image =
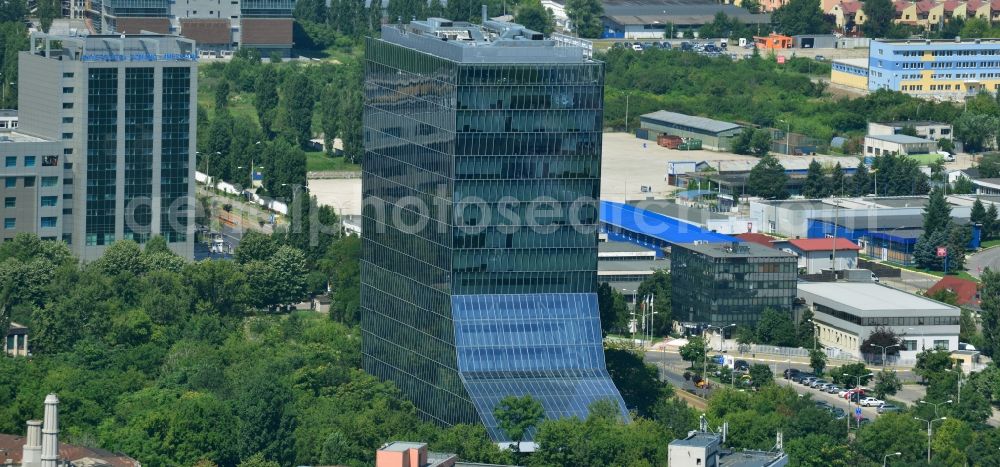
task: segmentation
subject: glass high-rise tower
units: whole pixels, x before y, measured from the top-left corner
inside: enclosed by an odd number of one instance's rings
[[[547,417],[586,416],[590,403],[610,398],[627,417],[624,405],[605,368],[596,295],[596,255],[602,119],[603,64],[591,59],[581,45],[553,40],[515,24],[487,21],[482,26],[434,18],[383,28],[381,39],[368,39],[366,55],[363,186],[362,318],[364,365],[368,372],[394,382],[425,415],[443,424],[483,422],[494,439],[506,439],[492,413],[502,397],[530,395],[542,402]]]

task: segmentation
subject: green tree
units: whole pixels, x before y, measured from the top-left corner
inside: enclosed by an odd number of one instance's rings
[[[282,128],[289,139],[301,147],[307,144],[311,138],[311,129],[313,110],[315,98],[311,82],[304,72],[293,72],[284,79],[281,85],[281,95],[278,112]]]
[[[845,364],[840,367],[831,370],[831,376],[834,382],[846,387],[853,387],[857,386],[860,377],[861,386],[865,386],[873,377],[872,372],[867,368],[865,364],[861,362]]]
[[[802,193],[804,197],[815,199],[826,197],[829,184],[824,174],[822,167],[818,161],[813,158],[808,167],[806,178]]]
[[[783,313],[771,308],[766,308],[762,314],[756,325],[756,342],[760,344],[791,347],[796,345],[798,341],[794,324],[788,313]]]
[[[501,429],[510,440],[518,444],[530,434],[544,417],[544,410],[541,403],[529,395],[523,397],[507,396],[500,400],[493,413]]]
[[[750,143],[750,147],[752,155],[763,158],[769,154],[771,146],[772,140],[770,132],[765,130],[758,130],[753,133]]]
[[[995,146],[997,133],[1000,122],[997,117],[984,114],[964,113],[953,121],[955,129],[955,136],[963,142],[965,150],[969,152],[975,152]]]
[[[238,467],[280,467],[280,463],[266,459],[262,453],[257,453],[245,459],[238,464]]]
[[[491,441],[484,426],[480,424],[472,425],[464,425],[460,424],[441,430],[431,445],[434,450],[440,452],[456,453],[462,461],[495,464],[510,464],[514,462],[510,451],[500,449],[497,445]]]
[[[979,38],[988,37],[991,30],[991,24],[986,18],[970,18],[965,20],[960,32],[960,36],[964,38]]]
[[[254,230],[249,230],[242,238],[240,243],[234,251],[234,257],[237,262],[241,264],[245,264],[251,261],[264,261],[273,256],[278,247],[277,243],[269,236]]]
[[[975,186],[972,181],[968,178],[960,175],[956,180],[952,183],[950,191],[955,194],[969,194],[975,192]]]
[[[329,278],[329,283],[331,303],[330,315],[333,319],[350,324],[359,323],[360,295],[360,271],[359,264],[361,253],[361,242],[358,236],[344,236],[332,244],[328,249],[326,254],[319,260],[317,268]]]
[[[652,311],[656,313],[652,318],[653,331],[655,335],[666,336],[670,331],[672,326],[671,307],[672,286],[670,272],[666,269],[659,269],[642,281],[636,291],[641,300],[651,299],[653,307]],[[641,317],[641,308],[635,312]]]
[[[526,0],[517,7],[515,18],[515,22],[535,31],[541,32],[547,35],[551,34],[555,27],[555,22],[554,17],[551,11],[542,6],[540,0]]]
[[[703,362],[709,349],[706,340],[700,336],[693,336],[688,338],[688,343],[680,347],[679,350],[680,355],[684,361],[692,362],[692,367],[697,367],[697,364]]]
[[[864,196],[871,193],[872,181],[868,168],[864,163],[860,163],[855,172],[851,177],[851,194],[854,196]]]
[[[923,224],[924,234],[929,236],[938,231],[947,229],[951,220],[951,209],[944,197],[943,190],[935,190],[931,192],[928,203],[924,208],[923,219]]]
[[[13,23],[23,21],[26,15],[26,2],[22,0],[4,0],[0,2],[0,22],[5,23]]]
[[[751,170],[748,177],[748,188],[753,195],[768,199],[783,199],[789,197],[786,188],[788,177],[783,166],[778,162],[777,158],[771,155],[768,155],[761,158],[759,161]]]
[[[653,365],[644,362],[641,355],[634,351],[626,349],[605,348],[605,357],[608,371],[619,390],[627,406],[635,411],[641,416],[650,416],[657,402],[671,395],[672,391],[668,385],[659,379],[657,368]]]
[[[949,351],[940,349],[929,349],[918,353],[916,365],[913,367],[913,372],[927,381],[947,369],[952,369],[952,363]]]
[[[829,193],[835,196],[842,197],[847,196],[849,193],[850,187],[846,185],[845,175],[841,165],[838,161],[831,170],[829,186],[830,188]]]
[[[601,18],[603,14],[603,7],[601,2],[597,0],[568,0],[566,4],[566,13],[571,23],[573,28],[580,37],[587,38],[596,38],[600,37],[602,30]]]
[[[36,12],[39,20],[40,26],[43,32],[48,32],[54,19],[60,17],[62,12],[61,10],[62,4],[59,0],[37,0],[36,4],[37,8]]]
[[[882,399],[889,395],[895,395],[898,391],[902,389],[902,385],[895,371],[887,371],[884,369],[876,375],[875,380],[874,392],[877,398]]]
[[[751,142],[756,131],[750,127],[745,127],[734,137],[732,144],[732,152],[739,154],[748,155],[752,154]]]
[[[828,34],[832,28],[821,9],[819,0],[791,0],[772,13],[772,22],[777,32],[787,35],[818,34]]]
[[[895,19],[896,11],[895,7],[890,0],[876,0],[872,1],[866,1],[864,10],[866,18],[866,22],[860,26],[866,37],[886,37],[887,34]]]
[[[753,387],[758,388],[773,383],[774,381],[773,373],[768,365],[756,363],[750,366],[749,373]]]
[[[424,11],[428,3],[422,0],[390,0],[387,7],[387,13],[390,19],[394,22],[398,20],[403,23],[408,23],[413,19],[420,19],[425,17]]]
[[[816,346],[815,333],[815,324],[811,321],[814,317],[812,310],[807,307],[802,313],[797,328],[798,346],[805,348],[812,348]]]
[[[628,312],[624,297],[622,293],[611,287],[607,282],[599,284],[597,293],[602,327],[602,333],[606,336],[610,331],[622,328],[628,318]]]
[[[324,87],[320,100],[319,109],[321,124],[326,152],[330,156],[334,155],[334,139],[339,135],[341,116],[339,115],[340,103],[338,90],[332,83]]]
[[[278,85],[279,79],[274,65],[263,66],[254,84],[254,89],[255,97],[254,104],[257,116],[263,131],[266,135],[272,134],[272,127],[274,119],[274,115],[279,102]]]
[[[987,268],[981,277],[982,283],[979,288],[980,306],[982,310],[979,315],[983,331],[983,338],[984,344],[983,353],[989,356],[1000,355],[1000,273]]]
[[[219,112],[228,107],[230,90],[230,86],[228,81],[223,80],[216,85],[214,98],[216,111]]]
[[[872,461],[877,456],[880,463],[883,453],[899,452],[903,454],[896,460],[901,465],[917,465],[923,462],[923,458],[926,451],[926,431],[923,423],[913,419],[909,414],[888,413],[879,416],[868,426],[858,432],[856,439],[856,450],[872,457]]]
[[[809,351],[810,361],[810,366],[814,371],[816,375],[822,375],[824,370],[826,366],[827,358],[826,354],[823,350],[819,349],[815,349]]]
[[[1000,152],[994,152],[983,155],[980,159],[978,165],[979,175],[984,178],[992,178],[1000,176]]]

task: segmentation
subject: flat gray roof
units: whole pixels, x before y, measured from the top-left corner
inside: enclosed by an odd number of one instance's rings
[[[869,68],[869,58],[843,58],[839,59],[832,60],[832,62],[837,63],[841,63],[850,66],[862,68]]]
[[[713,219],[722,220],[728,217],[721,213],[714,212],[704,209],[680,205],[674,202],[663,200],[633,200],[626,203],[630,205],[667,216],[700,224],[704,224]]]
[[[658,121],[696,128],[716,133],[741,128],[741,125],[733,123],[716,120],[704,117],[694,116],[661,110],[643,115],[639,118],[655,122]]]
[[[655,254],[654,250],[628,242],[609,241],[598,243],[598,253],[648,253]]]
[[[0,144],[7,142],[21,143],[52,142],[47,140],[15,131],[10,131],[8,132],[4,132],[0,137]]]
[[[598,273],[606,272],[607,273],[631,273],[629,272],[642,273],[655,272],[656,270],[665,269],[669,270],[671,261],[663,259],[659,260],[646,260],[624,261],[598,261]]]
[[[835,206],[827,203],[821,200],[762,200],[760,203],[782,208],[809,209],[813,210],[826,209],[835,209]]]
[[[868,216],[840,216],[839,219],[836,215],[830,216],[824,216],[812,217],[811,219],[848,228],[855,229],[881,230],[911,228],[918,229],[923,229],[923,214],[907,214],[901,215],[888,212],[877,212],[876,215]],[[956,224],[963,225],[968,223],[970,219],[967,217],[959,217],[953,216],[952,219]]]
[[[684,439],[676,439],[669,443],[670,445],[679,446],[702,447],[707,447],[714,443],[721,443],[721,437],[713,433],[696,433]]]
[[[837,310],[847,312],[859,317],[882,317],[908,315],[931,316],[958,316],[960,310],[956,307],[875,283],[835,282],[816,283],[798,282],[798,296],[812,302],[818,302]]]
[[[920,144],[933,143],[934,141],[918,137],[900,134],[894,134],[892,135],[868,135],[865,137],[869,138],[884,141],[900,144]]]
[[[540,32],[534,31],[516,23],[488,20],[481,25],[442,18],[429,18],[421,21],[412,21],[408,24],[382,25],[380,40],[460,63],[582,63],[591,62],[588,50],[582,45],[589,45],[589,41],[565,38],[565,40],[545,36]]]
[[[886,126],[890,126],[900,128],[907,126],[912,126],[916,127],[923,126],[940,126],[944,125],[951,126],[950,124],[942,122],[921,120],[915,121],[902,121],[880,122],[871,122],[873,123]]]
[[[894,197],[872,198],[865,198],[879,205],[897,208],[914,207],[923,207],[927,205],[929,201],[928,196],[912,196],[908,197]]]
[[[715,258],[764,257],[791,258],[796,258],[793,254],[758,244],[749,242],[737,242],[735,250],[730,243],[704,243],[696,244],[692,243],[678,244],[672,245],[675,247],[680,247]]]

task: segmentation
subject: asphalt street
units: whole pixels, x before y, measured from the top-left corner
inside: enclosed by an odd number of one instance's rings
[[[995,248],[986,249],[971,255],[966,262],[966,268],[971,275],[978,278],[984,270],[988,268],[994,271],[1000,270],[1000,248]]]

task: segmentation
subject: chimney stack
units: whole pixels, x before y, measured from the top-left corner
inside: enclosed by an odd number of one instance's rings
[[[40,467],[41,448],[42,426],[42,422],[38,420],[29,420],[27,423],[27,431],[26,442],[23,447],[22,456],[22,467]]]
[[[42,429],[41,458],[40,467],[57,467],[58,461],[58,408],[59,400],[56,394],[48,394],[45,400],[44,419],[44,424]]]
[[[487,5],[483,4],[481,7],[482,24],[485,25],[488,19],[488,12]]]

